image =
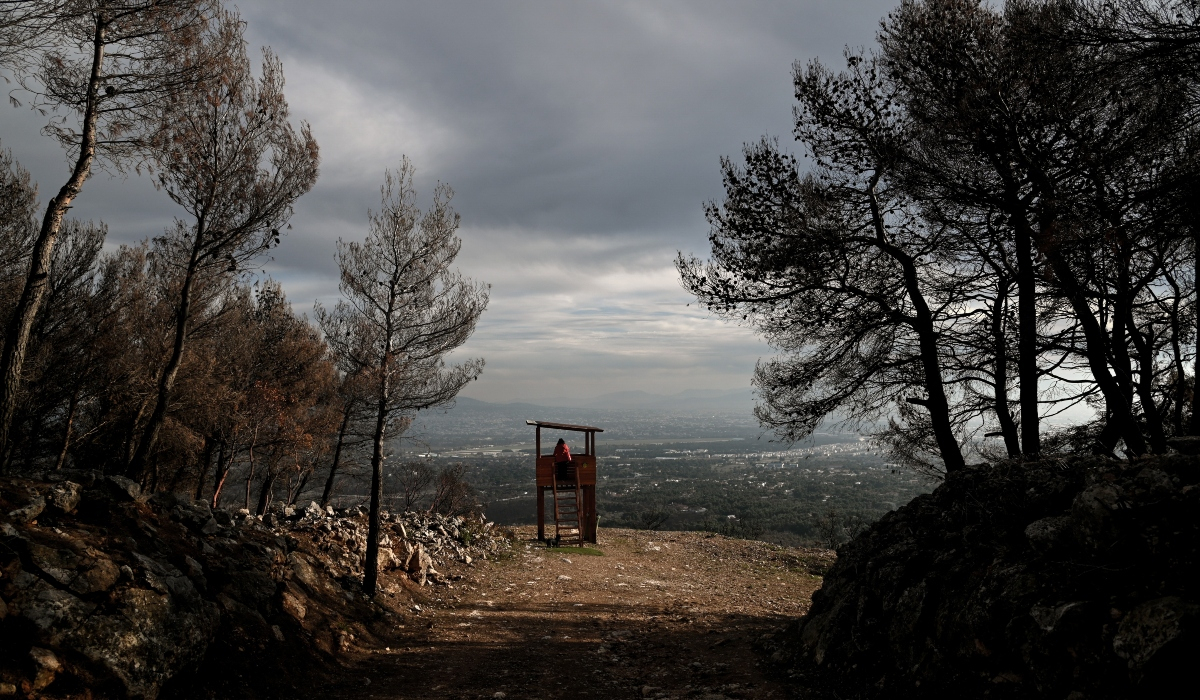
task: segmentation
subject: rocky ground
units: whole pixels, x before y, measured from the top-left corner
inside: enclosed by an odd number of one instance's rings
[[[768,668],[781,658],[772,641],[787,622],[804,613],[834,555],[825,550],[799,550],[699,533],[656,533],[601,529],[598,555],[545,549],[529,530],[503,531],[482,520],[406,514],[385,517],[379,595],[369,600],[360,591],[367,519],[361,510],[278,507],[261,519],[242,512],[211,511],[205,504],[165,492],[145,498],[132,481],[82,472],[0,479],[0,696],[51,700],[273,698],[483,698],[638,697],[764,698],[787,696]]]

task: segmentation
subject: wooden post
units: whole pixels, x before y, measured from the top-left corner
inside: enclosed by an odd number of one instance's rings
[[[598,486],[598,460],[595,450],[595,431],[586,431],[585,436],[586,451],[597,468],[597,484],[585,487],[583,497],[584,502],[582,506],[586,517],[581,524],[583,530],[582,539],[596,544],[597,536],[596,528],[597,520],[595,502],[596,490]]]
[[[545,541],[544,504],[544,500],[545,488],[539,485],[535,487],[537,494],[536,498],[537,504],[537,514],[538,536],[539,541]]]
[[[538,484],[536,475],[538,462],[541,455],[541,425],[535,427],[535,484],[537,507],[537,515],[538,537],[539,541],[545,541],[544,504],[544,490],[542,486]]]

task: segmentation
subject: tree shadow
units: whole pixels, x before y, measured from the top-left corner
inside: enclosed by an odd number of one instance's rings
[[[792,619],[783,615],[755,616],[737,614],[693,615],[683,605],[585,604],[562,602],[459,607],[436,612],[435,616],[410,618],[392,648],[357,654],[350,658],[344,676],[301,696],[315,698],[621,698],[704,696],[739,698],[780,697],[787,693],[768,673],[769,663],[754,646],[764,635],[773,634]]]

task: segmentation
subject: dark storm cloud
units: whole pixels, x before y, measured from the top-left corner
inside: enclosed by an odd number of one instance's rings
[[[298,204],[292,230],[267,266],[299,308],[337,298],[333,240],[364,236],[367,208],[376,207],[382,172],[406,154],[417,164],[417,190],[427,196],[436,180],[452,183],[463,219],[461,267],[466,274],[492,283],[492,303],[465,352],[488,358],[488,370],[468,393],[486,399],[534,398],[568,390],[585,394],[636,388],[665,391],[746,386],[755,359],[770,351],[746,330],[718,322],[690,307],[672,266],[675,251],[706,252],[702,203],[720,195],[719,159],[764,134],[790,138],[791,63],[818,57],[839,65],[844,44],[867,45],[894,0],[778,2],[524,2],[247,0],[239,3],[253,45],[270,44],[283,58],[293,116],[311,122],[322,151],[322,179]],[[109,221],[114,243],[157,234],[176,212],[144,179],[112,180],[101,175],[88,184],[74,214]],[[37,132],[40,122],[27,111],[8,111],[0,137],[40,180],[44,197],[66,176],[62,154]]]
[[[242,6],[255,36],[277,47],[288,60],[314,63],[354,84],[366,97],[399,98],[411,112],[442,131],[433,162],[417,164],[467,194],[460,206],[469,219],[483,225],[600,232],[692,227],[700,223],[700,202],[717,194],[716,159],[767,132],[786,137],[790,131],[791,61],[821,55],[838,61],[844,43],[867,43],[890,2],[718,3],[686,2],[537,2],[339,3],[249,2]]]

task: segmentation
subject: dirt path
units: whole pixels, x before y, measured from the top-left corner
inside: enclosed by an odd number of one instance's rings
[[[514,557],[500,561],[483,561],[441,572],[461,580],[419,591],[427,599],[406,614],[389,647],[351,649],[345,657],[349,672],[323,688],[313,688],[312,697],[337,698],[735,698],[785,698],[788,692],[767,673],[766,658],[753,645],[805,611],[820,579],[812,573],[828,563],[832,554],[818,550],[798,550],[698,533],[663,533],[602,529],[599,538],[604,557],[549,551],[535,542],[533,528],[520,528]]]

